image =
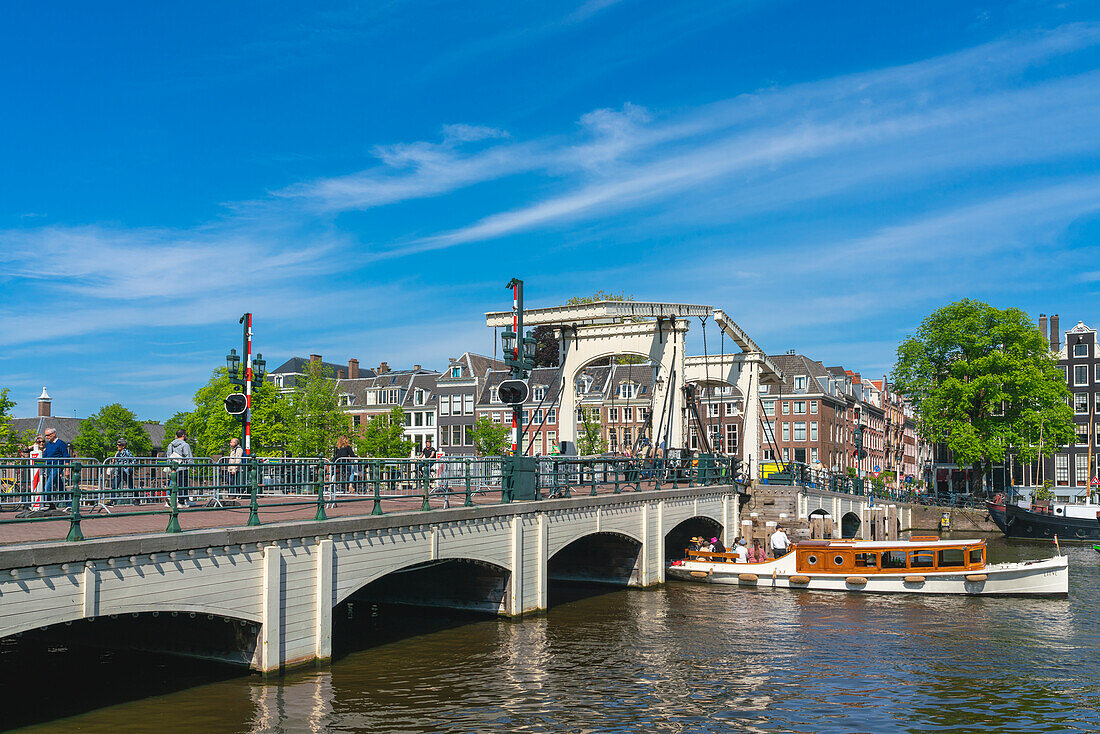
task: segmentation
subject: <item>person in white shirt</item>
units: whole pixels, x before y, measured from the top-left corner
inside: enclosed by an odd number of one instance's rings
[[[782,527],[778,526],[772,535],[770,544],[774,558],[779,558],[787,554],[789,548],[790,542]]]
[[[747,545],[743,539],[742,539],[737,542],[735,551],[736,557],[735,563],[747,563],[749,553]]]

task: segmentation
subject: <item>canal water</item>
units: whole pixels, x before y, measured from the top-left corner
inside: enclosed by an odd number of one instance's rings
[[[326,669],[298,672],[274,684],[220,668],[118,653],[94,653],[47,648],[37,657],[48,665],[2,666],[5,693],[0,723],[34,720],[30,732],[523,732],[889,732],[970,731],[1023,732],[1100,731],[1100,554],[1089,547],[1069,547],[1071,578],[1069,599],[866,596],[806,591],[769,591],[677,583],[653,591],[627,590],[561,601],[545,617],[517,621],[408,614],[367,620],[368,635]],[[1048,545],[1009,544],[999,538],[990,540],[992,561],[1052,555]],[[30,679],[32,694],[13,701],[12,675]],[[59,667],[80,669],[76,684],[55,679]]]

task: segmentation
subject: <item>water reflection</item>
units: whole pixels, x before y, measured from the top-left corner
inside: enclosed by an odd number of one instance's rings
[[[803,731],[1080,731],[1100,729],[1095,702],[1100,691],[1100,555],[1088,548],[1071,548],[1071,594],[1069,600],[1046,600],[865,596],[676,584],[654,591],[624,591],[580,598],[553,608],[548,615],[519,622],[468,618],[429,626],[412,616],[396,618],[396,630],[379,620],[377,643],[345,655],[327,668],[300,672],[272,684],[249,675],[154,696],[39,726],[38,731],[146,731],[154,720],[160,732],[282,732],[653,731],[658,732]],[[1051,554],[1052,548],[993,541],[991,555],[996,561]]]

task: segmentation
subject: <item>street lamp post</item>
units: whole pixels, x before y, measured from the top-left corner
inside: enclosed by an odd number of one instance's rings
[[[509,378],[498,387],[498,395],[502,401],[512,404],[512,426],[513,430],[512,455],[505,463],[506,501],[513,498],[534,498],[537,491],[534,479],[535,459],[525,459],[523,448],[523,408],[529,394],[529,388],[525,381],[534,365],[535,339],[523,331],[523,281],[514,278],[505,286],[513,291],[513,321],[512,330],[501,333],[504,361],[509,368]]]

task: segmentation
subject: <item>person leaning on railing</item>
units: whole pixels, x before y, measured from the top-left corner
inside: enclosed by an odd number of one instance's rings
[[[193,455],[190,445],[186,442],[187,432],[182,428],[176,431],[176,438],[167,446],[166,457],[169,462],[177,462],[176,479],[178,507],[187,507],[188,494],[187,490],[190,485],[189,478],[189,467],[193,462]]]
[[[57,501],[62,501],[60,496],[65,490],[64,482],[65,460],[69,458],[70,452],[67,443],[57,437],[55,428],[48,428],[44,433],[46,443],[42,455],[47,465],[45,473],[45,491],[47,506],[52,509]]]

